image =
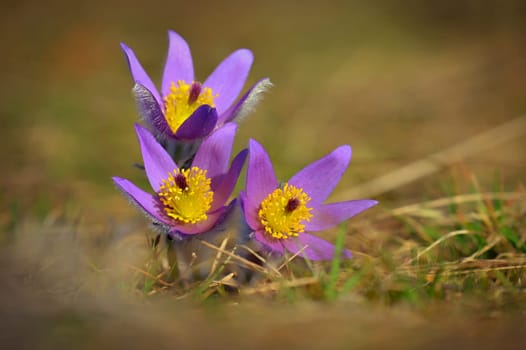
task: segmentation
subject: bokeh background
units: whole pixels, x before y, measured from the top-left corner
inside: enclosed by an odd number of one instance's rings
[[[138,118],[131,92],[132,80],[118,42],[124,42],[132,48],[154,80],[159,83],[167,48],[167,30],[172,29],[184,36],[191,46],[197,78],[203,80],[225,56],[237,48],[246,47],[254,51],[255,60],[247,86],[262,77],[269,76],[275,85],[256,112],[242,123],[237,143],[239,149],[253,136],[269,150],[281,177],[285,179],[299,168],[345,142],[353,146],[353,161],[339,188],[346,189],[462,141],[520,115],[526,110],[526,4],[522,1],[421,1],[407,0],[395,2],[329,1],[134,1],[38,1],[2,1],[0,28],[2,82],[0,96],[2,171],[0,175],[1,204],[5,207],[14,205],[31,215],[68,203],[94,221],[113,215],[132,215],[133,211],[113,188],[109,177],[117,175],[141,181],[142,175],[130,166],[140,159],[132,125]],[[525,142],[523,138],[463,160],[465,166],[483,178],[498,172],[511,186],[516,185],[526,170]],[[408,201],[437,193],[438,182],[426,178],[383,197]]]
[[[268,343],[306,348],[316,346],[379,348],[399,344],[401,348],[442,348],[449,343],[461,348],[515,345],[524,331],[523,320],[494,318],[495,313],[460,311],[439,305],[422,314],[403,309],[379,309],[351,298],[335,305],[302,303],[302,309],[265,303],[229,308],[223,314],[205,313],[169,299],[159,305],[123,298],[120,269],[128,250],[118,239],[109,246],[92,238],[102,233],[126,237],[132,231],[142,236],[134,244],[144,250],[145,219],[113,188],[111,177],[117,175],[148,186],[142,173],[131,165],[141,159],[132,124],[139,119],[131,93],[133,83],[118,42],[124,42],[133,49],[155,82],[160,82],[168,43],[166,30],[173,29],[186,38],[192,50],[197,79],[204,80],[222,59],[239,47],[251,48],[256,58],[246,87],[268,75],[274,84],[255,113],[242,122],[236,142],[239,151],[252,136],[268,149],[280,177],[285,179],[306,164],[346,142],[353,146],[353,161],[337,190],[343,193],[523,115],[526,111],[526,2],[462,0],[426,1],[409,0],[393,1],[217,1],[7,0],[0,3],[0,130],[2,170],[0,174],[0,226],[20,236],[14,248],[6,245],[0,252],[0,341],[49,348],[71,348],[70,340],[77,340],[75,348],[113,347],[142,348],[174,348],[174,343],[202,348],[218,347],[267,348]],[[493,191],[496,181],[502,183],[501,190],[514,190],[526,175],[526,137],[519,137],[459,159],[438,172],[374,197],[382,203],[370,215],[398,205],[452,194],[444,191],[452,181],[471,183],[476,177],[482,191]],[[94,241],[95,246],[106,249],[99,260],[86,253],[92,245],[82,245],[79,231]],[[303,334],[311,334],[318,343],[311,343]],[[386,227],[386,234],[396,236],[397,232]],[[55,219],[66,216],[66,223]]]

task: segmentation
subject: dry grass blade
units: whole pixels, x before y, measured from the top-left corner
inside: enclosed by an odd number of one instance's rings
[[[221,248],[202,240],[200,240],[201,243],[206,246],[230,257],[238,261],[246,266],[246,267],[251,268],[259,272],[269,275],[270,271],[267,269],[248,260],[233,253]]]
[[[441,237],[434,242],[416,255],[417,256],[412,259],[411,259],[405,263],[405,265],[409,264],[415,261],[418,261],[420,257],[432,250],[433,248],[437,246],[441,243],[453,237],[460,235],[469,235],[473,233],[467,230],[457,230],[455,231],[449,232],[449,233]]]
[[[218,281],[213,281],[211,284],[211,286],[219,286],[226,285],[232,287],[239,287],[235,280],[234,279],[236,276],[236,274],[232,272],[233,273],[230,273]]]
[[[260,261],[263,263],[266,263],[266,259],[259,254],[254,250],[246,245],[240,245],[238,246],[246,250],[250,253]],[[274,272],[278,272],[277,270]]]
[[[399,271],[421,271],[424,269],[436,269],[443,268],[451,270],[458,268],[476,268],[492,266],[493,267],[499,267],[511,265],[516,266],[521,265],[526,265],[526,255],[520,255],[519,257],[500,259],[483,259],[467,260],[467,259],[456,261],[447,261],[436,263],[423,264],[415,265],[408,266],[408,265],[401,266],[396,269]]]
[[[437,199],[430,201],[400,207],[390,211],[389,214],[397,216],[417,213],[425,209],[438,208],[453,204],[459,204],[471,202],[475,202],[485,200],[517,200],[526,199],[526,192],[492,192],[488,193],[481,193],[465,194]]]
[[[497,146],[501,144],[519,137],[526,133],[526,115],[516,118],[504,124],[477,135],[469,139],[444,150],[431,155],[423,159],[416,161],[384,175],[363,184],[343,192],[334,199],[373,197],[392,190],[417,180],[423,177],[430,175],[451,164],[472,155]]]
[[[287,265],[299,255],[303,253],[304,251],[308,246],[306,245],[304,246],[294,254],[286,259],[277,269],[279,271],[284,267]]]
[[[217,291],[218,291],[221,286],[228,286],[234,288],[239,288],[239,286],[234,279],[237,275],[234,273],[229,273],[228,275],[224,276],[221,280],[217,281],[213,281],[208,284],[207,286],[207,290],[202,293],[199,298],[201,300],[205,300]]]
[[[124,266],[137,272],[144,275],[145,276],[154,280],[166,287],[172,287],[173,285],[174,284],[165,281],[160,278],[161,274],[157,276],[151,274],[144,270],[132,265],[128,264],[124,264]]]
[[[246,250],[256,258],[277,276],[281,277],[282,276],[280,270],[268,263],[267,259],[266,259],[251,248],[245,245],[240,245],[238,246]]]
[[[474,273],[486,273],[494,271],[506,271],[513,270],[526,269],[526,263],[518,263],[516,264],[510,263],[503,266],[480,266],[482,267],[477,266],[473,267],[474,266],[466,266],[460,265],[448,270],[443,271],[441,272],[442,276],[455,276],[466,275]],[[430,276],[436,274],[435,272],[429,272]],[[491,262],[487,263],[491,265]]]
[[[223,253],[221,252],[224,251],[227,243],[228,243],[229,239],[228,237],[222,241],[220,246],[219,247],[220,250],[218,250],[215,258],[210,269],[210,270],[209,274],[207,278],[209,278],[214,275],[215,272],[218,266]]]
[[[465,261],[475,260],[477,257],[481,256],[485,253],[490,250],[499,243],[503,241],[505,239],[501,236],[499,236],[487,244],[481,249],[477,251],[470,256],[465,259]]]
[[[241,289],[239,293],[246,295],[261,294],[271,292],[275,292],[281,289],[301,287],[305,286],[319,283],[319,277],[306,277],[304,278],[299,278],[291,280],[283,280],[275,282],[264,284],[258,287]]]

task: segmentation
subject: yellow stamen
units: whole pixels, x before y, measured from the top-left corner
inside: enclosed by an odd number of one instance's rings
[[[193,82],[189,84],[179,79],[176,84],[172,82],[170,89],[170,93],[164,97],[165,109],[165,118],[172,132],[175,133],[178,129],[199,106],[208,105],[214,108],[214,100],[218,95],[213,95],[212,90],[206,87],[202,88],[200,82]]]
[[[309,221],[312,216],[310,212],[313,208],[307,207],[307,203],[312,199],[301,189],[289,184],[285,184],[283,189],[279,188],[274,191],[270,194],[262,201],[258,214],[260,220],[264,227],[266,232],[275,239],[286,239],[290,237],[297,237],[299,233],[304,232],[305,227],[304,222]]]
[[[164,212],[170,217],[181,222],[193,224],[207,219],[207,212],[210,208],[212,203],[214,194],[210,187],[211,181],[206,175],[208,171],[195,167],[181,170],[177,169],[170,173],[167,179],[163,180],[160,188],[158,192],[159,199],[163,205]]]

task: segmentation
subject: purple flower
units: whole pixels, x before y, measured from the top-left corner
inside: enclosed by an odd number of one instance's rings
[[[234,102],[243,88],[253,61],[253,53],[247,49],[240,49],[234,52],[221,62],[209,77],[202,83],[195,81],[192,57],[189,47],[185,40],[175,32],[169,30],[169,48],[163,75],[161,90],[159,91],[141,65],[132,50],[121,42],[121,46],[126,56],[130,70],[135,82],[134,92],[140,113],[156,134],[179,140],[192,140],[205,137],[215,129],[232,120],[247,109],[246,104],[253,104],[263,90],[271,84],[266,78],[257,82],[235,105]]]
[[[351,156],[351,149],[349,145],[340,146],[331,153],[309,165],[300,171],[281,187],[278,182],[268,155],[261,145],[254,140],[250,140],[246,185],[246,192],[241,193],[241,197],[245,218],[248,224],[254,232],[254,238],[270,250],[283,254],[286,251],[294,254],[300,252],[300,255],[312,260],[327,260],[332,259],[335,251],[334,245],[313,235],[305,233],[326,230],[368,208],[378,203],[373,200],[357,200],[326,204],[324,202],[337,184],[349,164]],[[344,256],[348,258],[352,254],[344,249]]]
[[[237,126],[232,123],[228,123],[208,137],[202,144],[189,167],[184,169],[178,168],[172,159],[148,130],[138,125],[135,128],[139,140],[146,173],[150,184],[155,192],[153,195],[142,190],[126,179],[114,177],[113,181],[124,194],[157,224],[161,225],[169,234],[176,235],[180,234],[189,235],[205,232],[213,228],[227,208],[226,204],[234,188],[247,155],[247,149],[240,152],[233,160],[229,169],[228,166]]]

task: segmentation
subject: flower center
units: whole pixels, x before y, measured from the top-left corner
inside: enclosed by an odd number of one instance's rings
[[[302,222],[309,221],[312,216],[310,212],[313,208],[307,207],[307,203],[312,199],[301,189],[289,184],[285,184],[283,189],[279,188],[274,191],[270,194],[262,201],[258,214],[260,220],[264,227],[266,232],[275,239],[285,239],[298,236],[298,233],[304,232],[305,225]]]
[[[193,224],[207,219],[207,211],[210,209],[214,194],[210,187],[211,181],[206,175],[207,171],[196,167],[181,170],[177,169],[167,177],[169,178],[163,180],[158,193],[159,198],[163,206],[164,212],[170,217],[181,222]]]
[[[170,93],[164,97],[165,109],[165,118],[172,132],[175,133],[178,129],[199,106],[208,105],[214,108],[214,100],[218,95],[213,95],[211,88],[203,88],[200,82],[193,82],[189,84],[182,80],[178,80],[176,84],[172,82],[170,89]]]

